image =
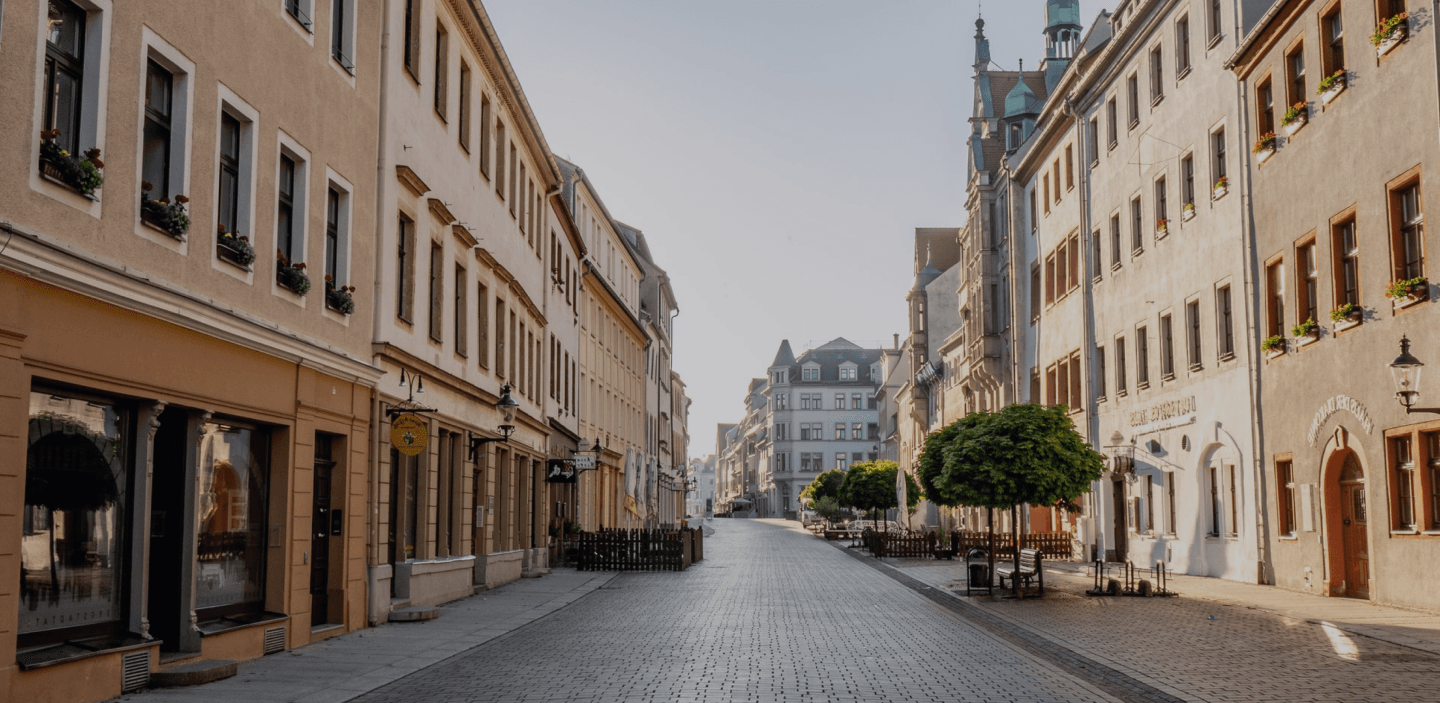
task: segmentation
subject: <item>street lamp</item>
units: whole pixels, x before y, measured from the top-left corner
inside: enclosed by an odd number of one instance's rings
[[[507,383],[501,388],[501,395],[496,405],[497,410],[503,412],[503,423],[496,428],[501,433],[501,437],[481,437],[469,432],[469,444],[472,461],[478,461],[479,451],[484,445],[494,442],[507,442],[515,430],[514,421],[515,411],[519,406],[518,402],[511,396],[512,386]]]
[[[1401,345],[1401,354],[1389,364],[1396,388],[1396,394],[1399,401],[1406,409],[1407,414],[1418,413],[1440,414],[1440,409],[1430,408],[1417,408],[1413,407],[1419,396],[1419,383],[1424,364],[1410,353],[1410,343],[1407,336],[1402,336]]]

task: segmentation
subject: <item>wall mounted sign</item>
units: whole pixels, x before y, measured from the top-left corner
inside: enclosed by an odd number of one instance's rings
[[[409,456],[417,456],[425,450],[428,444],[428,430],[424,421],[413,413],[397,416],[391,423],[391,442],[393,447],[402,454]]]
[[[575,471],[595,470],[596,466],[596,460],[594,456],[582,454],[577,454],[572,461]]]
[[[573,462],[565,460],[555,459],[551,459],[547,461],[547,470],[546,481],[552,483],[575,483],[577,474]]]
[[[1328,400],[1319,407],[1307,433],[1307,439],[1310,446],[1314,447],[1321,427],[1325,424],[1332,415],[1341,410],[1346,410],[1359,420],[1361,427],[1367,435],[1372,433],[1373,427],[1373,421],[1368,414],[1368,410],[1361,402],[1346,395],[1338,395]]]
[[[1194,396],[1155,404],[1129,414],[1129,425],[1133,435],[1148,433],[1190,424],[1196,421],[1197,404]]]

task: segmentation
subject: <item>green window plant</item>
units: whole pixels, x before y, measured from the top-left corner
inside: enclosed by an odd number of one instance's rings
[[[1322,95],[1344,81],[1346,73],[1344,68],[1338,70],[1333,74],[1322,79],[1317,88],[1317,95]]]
[[[59,129],[41,131],[40,165],[46,174],[60,181],[85,196],[89,196],[103,184],[103,163],[99,158],[101,150],[97,148],[88,149],[83,158],[72,155],[54,142],[61,133]]]
[[[1292,335],[1298,338],[1305,337],[1312,335],[1317,334],[1319,330],[1319,326],[1315,319],[1312,317],[1292,328]]]
[[[1222,175],[1217,181],[1213,187],[1215,190],[1227,188],[1228,186],[1228,178]]]
[[[148,223],[164,231],[175,239],[183,241],[191,224],[191,221],[186,210],[186,205],[189,201],[188,197],[182,194],[175,195],[173,201],[163,197],[157,200],[150,199],[147,194],[154,187],[147,181],[142,181],[141,210],[143,219]]]
[[[1282,119],[1282,125],[1288,126],[1303,118],[1308,117],[1308,107],[1306,103],[1302,102],[1298,102],[1288,108]]]
[[[226,231],[224,224],[217,224],[217,239],[218,253],[221,258],[247,268],[256,260],[256,254],[247,237]]]
[[[1395,299],[1407,297],[1417,290],[1428,286],[1428,279],[1422,276],[1410,279],[1393,281],[1387,286],[1386,295],[1388,298]]]
[[[311,286],[310,279],[305,272],[306,264],[302,263],[293,263],[289,260],[277,248],[277,260],[276,279],[278,284],[302,296],[308,293]]]
[[[1265,338],[1262,342],[1262,351],[1267,352],[1273,351],[1279,349],[1283,349],[1285,340],[1279,334]]]
[[[1405,31],[1407,25],[1408,13],[1402,12],[1381,22],[1370,38],[1373,45],[1379,46],[1394,37],[1397,33]]]
[[[1252,153],[1257,154],[1273,149],[1276,143],[1276,136],[1274,132],[1268,132],[1260,136],[1252,148]]]
[[[1362,311],[1359,305],[1347,302],[1341,305],[1330,312],[1330,317],[1332,321],[1337,323],[1355,316],[1359,315]]]
[[[355,306],[352,293],[357,289],[353,286],[336,286],[333,277],[327,274],[325,278],[326,288],[326,305],[332,309],[345,315],[349,315],[354,312]]]

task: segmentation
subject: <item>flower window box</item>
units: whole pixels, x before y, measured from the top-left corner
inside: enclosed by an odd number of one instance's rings
[[[1195,207],[1193,203],[1187,203],[1182,210],[1182,222],[1188,222],[1194,219],[1196,215],[1195,211]]]
[[[311,285],[310,279],[305,272],[306,264],[302,263],[293,263],[277,250],[276,282],[280,286],[300,296],[304,296],[309,292]]]
[[[1345,69],[1339,69],[1333,74],[1321,80],[1317,88],[1317,93],[1321,98],[1323,105],[1328,105],[1335,99],[1346,89],[1348,84],[1347,75]]]
[[[1408,37],[1408,13],[1403,12],[1381,22],[1371,37],[1371,42],[1376,48],[1377,58],[1385,56],[1402,43]]]
[[[1393,310],[1405,309],[1429,299],[1429,289],[1428,280],[1424,277],[1418,277],[1413,279],[1394,281],[1387,288],[1386,296],[1391,299]]]
[[[1262,342],[1262,350],[1267,360],[1276,358],[1286,353],[1287,349],[1285,339],[1277,334],[1266,338]]]
[[[1292,137],[1308,124],[1309,108],[1303,103],[1298,103],[1288,109],[1285,115],[1282,119],[1282,124],[1286,133],[1287,137]]]
[[[103,163],[99,158],[101,150],[97,148],[88,149],[83,157],[74,156],[54,142],[60,135],[60,129],[42,131],[39,164],[41,177],[71,190],[91,200],[95,200],[94,191],[103,185]]]
[[[1345,303],[1331,312],[1330,316],[1335,325],[1335,333],[1347,330],[1362,324],[1364,312],[1360,306],[1350,303]]]
[[[247,271],[251,271],[251,265],[256,258],[256,254],[247,237],[226,231],[223,225],[217,225],[216,253],[218,258]]]

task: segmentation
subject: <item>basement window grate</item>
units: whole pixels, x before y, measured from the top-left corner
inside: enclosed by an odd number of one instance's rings
[[[286,626],[279,626],[277,627],[267,628],[264,633],[264,642],[263,653],[267,655],[283,651],[285,650],[286,630]]]
[[[151,655],[149,649],[145,650],[127,653],[122,656],[122,693],[130,693],[143,689],[149,684]]]

